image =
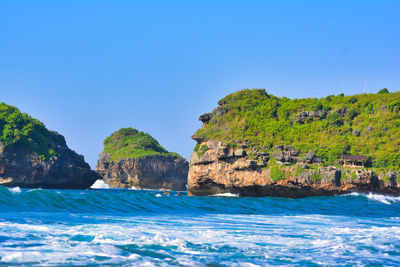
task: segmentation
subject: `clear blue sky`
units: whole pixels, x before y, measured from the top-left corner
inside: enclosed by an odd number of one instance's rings
[[[195,143],[190,137],[202,124],[197,120],[200,114],[211,111],[223,96],[242,88],[266,88],[269,93],[292,98],[325,96],[330,94],[374,92],[385,87],[392,91],[399,91],[400,84],[400,1],[146,1],[27,1],[1,0],[0,5],[0,100],[15,106],[44,122],[48,128],[59,132],[65,136],[69,146],[80,154],[94,167],[105,137],[121,127],[131,126],[151,134],[168,150],[175,151],[188,158]]]

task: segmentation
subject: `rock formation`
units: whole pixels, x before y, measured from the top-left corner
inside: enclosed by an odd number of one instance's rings
[[[299,157],[299,151],[289,147],[277,146],[276,149],[281,149],[275,156],[276,162],[272,165],[265,152],[252,152],[248,153],[244,150],[228,148],[225,143],[209,141],[198,145],[199,149],[206,147],[206,151],[200,153],[195,151],[191,156],[188,180],[188,195],[210,195],[222,193],[237,193],[241,196],[272,196],[294,198],[340,194],[355,192],[372,192],[396,195],[400,195],[400,172],[391,172],[383,173],[378,176],[371,171],[362,168],[342,169],[335,167],[327,167],[319,165],[320,159],[316,158],[313,152],[309,151],[304,158]]]
[[[159,155],[147,156],[140,158],[122,158],[115,162],[110,160],[111,154],[101,154],[97,163],[96,170],[106,184],[113,188],[126,188],[149,189],[157,189],[186,190],[188,168],[188,162],[184,159],[180,157],[168,157]]]
[[[105,147],[97,162],[96,171],[110,187],[116,188],[159,189],[186,190],[187,176],[189,165],[187,161],[175,153],[171,153],[166,150],[152,137],[148,134],[138,131],[132,128],[122,128],[114,133],[104,141]]]
[[[84,160],[84,157],[69,149],[63,136],[53,131],[49,131],[42,122],[29,116],[28,114],[20,112],[18,108],[8,105],[4,103],[0,103],[0,185],[9,187],[46,188],[58,188],[79,189],[88,188],[97,180],[97,175]]]
[[[56,134],[61,142],[54,144],[55,155],[47,159],[42,159],[34,152],[29,149],[23,147],[11,148],[7,148],[3,145],[0,145],[0,185],[8,187],[39,188],[64,189],[84,189],[88,188],[95,182],[98,177],[96,173],[90,169],[90,166],[84,161],[84,157],[76,153],[68,148],[63,137],[53,131],[53,134]]]
[[[395,195],[400,195],[400,135],[399,124],[400,92],[381,94],[367,94],[348,96],[341,94],[336,96],[332,95],[322,98],[291,99],[272,95],[261,89],[244,89],[228,95],[219,101],[217,106],[212,112],[201,115],[199,119],[203,124],[192,137],[197,143],[191,156],[188,180],[188,190],[190,195],[207,195],[219,193],[238,193],[242,196],[275,196],[295,198],[309,196],[340,194],[351,192],[376,192]]]

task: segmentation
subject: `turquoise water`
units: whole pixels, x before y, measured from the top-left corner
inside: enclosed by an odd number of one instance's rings
[[[357,194],[329,197],[313,197],[301,199],[215,197],[199,197],[177,196],[173,193],[169,196],[163,196],[159,191],[117,190],[51,190],[8,188],[0,187],[0,265],[90,265],[203,266],[249,266],[282,265],[292,266],[345,265],[400,265],[400,198]]]

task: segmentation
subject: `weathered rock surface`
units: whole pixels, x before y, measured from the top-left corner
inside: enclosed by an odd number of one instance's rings
[[[306,120],[312,121],[315,120],[319,120],[327,117],[327,112],[322,110],[317,110],[319,111],[304,111],[298,114],[297,115],[293,122],[297,122],[302,124],[306,122]]]
[[[70,189],[84,189],[88,188],[95,182],[98,177],[96,173],[90,169],[90,166],[84,161],[84,157],[76,153],[67,147],[65,140],[62,136],[62,142],[59,144],[54,144],[55,152],[56,156],[46,160],[42,160],[33,152],[23,148],[17,148],[7,149],[0,144],[0,185],[8,187],[39,188]]]
[[[113,188],[130,188],[134,187],[140,189],[159,189],[186,190],[187,176],[189,165],[187,161],[184,158],[176,156],[168,156],[168,157],[160,155],[148,156],[140,158],[124,158],[114,162],[110,160],[110,154],[100,154],[96,167],[96,171],[109,186]]]
[[[320,166],[320,161],[310,150],[302,160],[298,156],[300,152],[291,148],[275,147],[282,150],[275,157],[285,176],[279,179],[271,178],[271,166],[267,166],[268,156],[263,153],[255,154],[251,160],[244,150],[228,148],[224,143],[209,141],[205,143],[209,149],[199,157],[197,151],[191,155],[188,182],[188,194],[197,196],[224,193],[237,193],[241,196],[270,196],[296,198],[311,196],[333,195],[354,192],[372,192],[395,195],[400,195],[400,172],[390,172],[377,175],[371,171],[361,168],[351,170]],[[314,164],[311,169],[308,164]]]

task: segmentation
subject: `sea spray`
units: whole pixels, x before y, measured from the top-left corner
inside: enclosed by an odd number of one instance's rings
[[[95,183],[89,188],[96,189],[108,189],[109,187],[103,180],[99,179],[95,181]]]

